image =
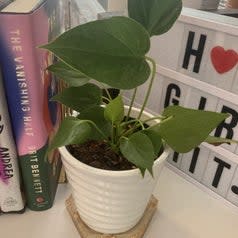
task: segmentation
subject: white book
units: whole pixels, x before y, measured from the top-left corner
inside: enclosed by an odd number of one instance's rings
[[[98,16],[98,14],[105,12],[104,8],[99,4],[97,0],[71,0],[70,14],[71,18],[71,28],[91,21],[97,20]]]
[[[5,95],[1,72],[0,73],[0,210],[3,212],[16,212],[24,210],[24,204],[20,187],[20,179],[17,154],[16,148],[12,132]]]

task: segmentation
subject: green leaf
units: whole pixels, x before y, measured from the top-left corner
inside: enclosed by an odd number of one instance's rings
[[[72,87],[76,87],[81,86],[87,83],[90,79],[79,71],[78,71],[67,65],[61,61],[49,66],[47,69],[48,70],[55,74],[58,77],[68,84],[68,86]]]
[[[59,147],[71,144],[79,144],[84,142],[88,139],[90,138],[92,132],[92,128],[90,124],[86,121],[80,120],[74,117],[66,117],[62,122],[56,134],[51,142],[49,147],[48,150],[49,151],[58,147]]]
[[[215,129],[219,124],[229,116],[228,114],[220,113],[198,110],[189,109],[178,106],[170,106],[164,110],[163,115],[168,119],[163,120],[156,129],[156,127],[152,128],[157,130],[161,136],[171,148],[180,153],[185,153],[196,147],[206,139],[211,131]]]
[[[88,76],[100,82],[105,83],[115,88],[124,89],[130,89],[144,83],[148,78],[150,74],[150,67],[146,61],[145,56],[150,47],[150,39],[147,31],[137,22],[127,17],[114,17],[98,21],[93,21],[76,27],[67,31],[50,43],[41,47],[49,50],[70,66]]]
[[[104,110],[106,109],[100,106],[94,106],[82,111],[79,115],[78,118],[82,120],[89,120],[93,122],[105,135],[105,136],[109,136],[111,131],[111,123],[106,120],[104,116]],[[94,135],[94,139],[102,139],[100,134],[96,131],[95,131]]]
[[[148,32],[149,32],[150,36],[163,34],[169,30],[177,19],[181,12],[182,6],[182,0],[128,0],[128,8],[129,16],[143,25]]]
[[[147,169],[152,175],[152,167],[156,156],[153,149],[153,145],[149,138],[145,134],[138,132],[127,138],[123,137],[120,142],[120,149],[123,155],[126,159],[134,164],[139,168],[143,170],[143,169]]]
[[[102,94],[101,89],[97,86],[93,84],[86,84],[84,85],[79,87],[75,87],[67,88],[62,92],[54,96],[52,99],[53,100],[57,101],[69,107],[74,110],[78,111],[79,112],[90,107],[101,104],[101,100]]]
[[[105,118],[114,124],[119,124],[124,118],[124,106],[121,95],[119,95],[119,96],[109,102],[106,106],[104,113]]]
[[[144,178],[144,176],[146,171],[147,170],[143,168],[139,168],[139,169],[141,173],[143,178]]]
[[[238,143],[238,141],[230,139],[225,138],[221,138],[212,136],[208,136],[205,141],[206,142],[210,144],[217,145],[219,145],[223,143],[230,143],[228,144],[233,143]]]
[[[158,155],[161,149],[162,145],[162,140],[160,134],[156,131],[150,129],[146,129],[146,130],[141,131],[141,133],[145,134],[151,141],[153,145],[154,149],[155,156],[156,155]]]

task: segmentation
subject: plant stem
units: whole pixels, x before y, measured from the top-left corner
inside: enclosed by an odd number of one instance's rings
[[[126,125],[134,122],[138,122],[140,124],[138,125],[135,124],[132,128],[127,131],[125,131],[127,132],[121,135],[126,136],[129,134],[134,130],[138,128],[140,125],[144,131],[144,128],[145,130],[144,124],[152,120],[161,119],[162,121],[160,123],[164,120],[162,119],[168,120],[172,118],[172,116],[168,118],[167,118],[163,116],[160,115],[152,118],[150,118],[144,121],[139,120],[135,119],[136,120],[131,120],[127,122],[122,123],[121,126],[125,126]],[[149,128],[151,128],[150,126]]]
[[[105,137],[103,138],[107,140],[108,139],[106,135],[99,129],[95,123],[89,120],[84,120],[90,124],[92,124],[95,128],[102,136],[103,137]]]
[[[168,117],[163,117],[165,118],[161,120],[159,124],[161,124],[159,125],[163,124],[163,123],[168,121],[172,119],[173,117],[174,116],[170,116]],[[153,128],[154,127],[158,125],[158,124],[154,124],[156,125],[152,125],[148,128],[147,129]]]
[[[121,135],[122,138],[122,136],[125,137],[127,136],[130,135],[130,133],[137,129],[137,128],[141,126],[144,130],[144,126],[140,120],[135,120],[139,122],[139,124],[135,125],[130,129],[126,131],[126,132]]]
[[[173,117],[174,116],[170,116],[166,118],[159,123],[162,124],[167,121],[171,120]]]
[[[112,100],[111,96],[107,88],[105,87],[104,89],[110,101],[111,100]]]
[[[102,96],[102,99],[107,100],[105,101],[110,102],[110,99],[106,97]]]
[[[112,100],[111,96],[107,88],[102,84],[100,84],[101,86],[105,91],[108,97],[109,101]]]
[[[135,99],[137,91],[137,88],[135,88],[133,93],[129,108],[126,118],[125,122],[126,120],[126,123],[129,119],[133,104],[134,104]]]
[[[117,154],[119,150],[118,149],[118,145],[117,147],[118,143],[118,127],[117,125],[113,125],[112,123],[112,129],[111,138],[111,142],[109,142],[113,150],[114,150]]]
[[[136,122],[140,123],[141,127],[144,129],[143,121],[142,123],[140,120],[134,119],[135,120],[131,120],[126,122],[121,123],[121,126],[125,126],[134,122]]]
[[[146,57],[146,58],[150,63],[151,61],[152,67],[152,71],[150,83],[148,87],[146,95],[142,106],[139,114],[137,118],[138,120],[140,119],[145,108],[148,101],[148,99],[150,95],[153,83],[155,78],[156,72],[156,65],[155,61],[151,58],[150,57]]]
[[[115,144],[115,133],[116,135],[115,130],[115,125],[114,127],[113,122],[111,126],[112,129],[111,138],[112,136],[111,140],[113,145]]]
[[[146,123],[152,120],[156,120],[157,119],[161,120],[166,119],[166,117],[159,115],[160,116],[156,116],[148,119],[142,122],[145,123]]]

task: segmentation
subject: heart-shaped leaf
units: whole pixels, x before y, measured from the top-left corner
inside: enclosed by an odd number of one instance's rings
[[[87,83],[90,79],[80,72],[67,65],[61,61],[60,61],[55,64],[51,65],[46,69],[53,73],[65,82],[71,87],[76,87],[81,86]]]
[[[147,169],[152,175],[152,168],[156,154],[155,156],[153,145],[150,139],[145,134],[138,132],[127,138],[123,137],[120,142],[120,149],[124,157],[134,164],[139,168],[143,169]]]
[[[79,87],[75,87],[67,88],[61,93],[60,93],[56,95],[51,99],[57,101],[69,107],[74,110],[78,111],[79,112],[90,107],[101,104],[101,100],[102,94],[101,89],[97,86],[93,84],[86,84],[84,85]]]
[[[131,89],[145,82],[148,78],[150,74],[150,68],[145,59],[145,55],[148,51],[150,47],[150,39],[147,31],[137,22],[127,17],[114,17],[98,21],[93,21],[76,27],[64,33],[52,42],[41,47],[51,51],[66,63],[89,77],[94,79],[100,82],[105,83],[115,88],[124,89]]]
[[[105,110],[104,115],[106,119],[112,122],[112,124],[119,124],[124,118],[124,106],[121,95],[119,95],[119,96],[109,102],[106,106]]]
[[[89,120],[93,122],[104,134],[105,136],[109,136],[111,131],[111,123],[107,120],[106,120],[104,116],[104,110],[106,109],[100,106],[94,106],[84,110],[79,114],[78,118],[82,120]],[[100,134],[96,131],[95,132],[93,140],[94,139],[102,139]]]
[[[128,0],[128,8],[129,16],[143,25],[148,32],[149,32],[150,36],[163,34],[169,30],[177,19],[181,12],[182,6],[182,0]]]
[[[154,149],[155,156],[156,155],[158,155],[161,149],[162,145],[162,140],[160,134],[156,131],[150,129],[146,129],[146,130],[141,131],[141,133],[145,134],[151,141],[153,145]]]
[[[71,144],[79,144],[84,142],[91,137],[92,131],[92,126],[86,121],[80,120],[74,117],[66,117],[62,122],[56,134],[51,142],[49,147],[48,150],[49,151],[58,147],[59,147]]]
[[[170,106],[164,110],[163,115],[168,118],[161,122],[157,128],[155,127],[152,129],[158,129],[158,131],[161,136],[171,148],[180,153],[185,153],[196,147],[206,139],[211,131],[215,129],[219,124],[229,116],[228,114],[219,113],[206,111],[189,109],[178,106]]]

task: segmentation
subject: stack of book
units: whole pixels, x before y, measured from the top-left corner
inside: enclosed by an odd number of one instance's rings
[[[48,145],[56,132],[65,113],[59,105],[49,100],[54,95],[62,88],[59,80],[49,72],[45,68],[58,60],[52,54],[37,47],[47,43],[68,29],[87,22],[95,20],[105,11],[97,0],[0,0],[0,212],[14,212],[23,211],[26,206],[32,210],[39,211],[49,209],[53,204],[58,182],[64,182],[65,178],[59,154],[57,150],[49,154],[46,153]]]
[[[53,204],[61,166],[60,156],[57,150],[49,154],[46,153],[47,148],[58,127],[62,117],[62,112],[60,106],[49,100],[52,96],[58,92],[61,86],[59,82],[51,73],[46,70],[47,66],[56,61],[55,57],[47,51],[37,48],[39,46],[47,43],[66,30],[69,26],[69,0],[25,0],[5,1],[0,0],[0,66],[1,70],[0,87],[0,209],[4,212],[20,211],[24,209],[25,203],[32,210],[44,210],[50,208]],[[23,191],[25,199],[22,198],[22,191]]]

